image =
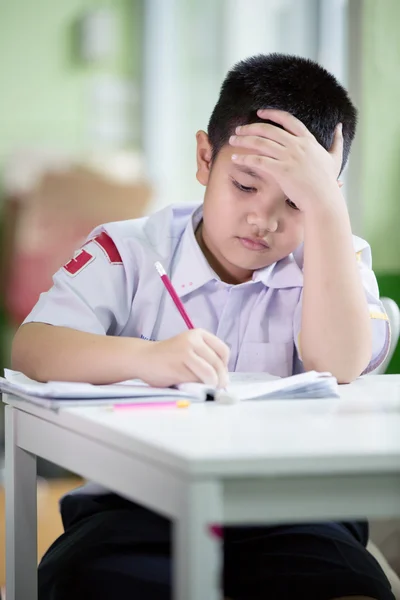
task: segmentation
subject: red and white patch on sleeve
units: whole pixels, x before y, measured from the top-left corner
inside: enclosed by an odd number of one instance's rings
[[[79,273],[89,264],[95,259],[94,255],[93,255],[86,250],[81,248],[69,262],[64,265],[63,269],[71,276],[75,276]]]
[[[122,260],[119,252],[112,238],[107,233],[103,232],[102,233],[91,239],[84,245],[86,246],[93,241],[95,243],[101,248],[111,265],[123,265]],[[83,248],[76,252],[74,256],[63,268],[70,276],[75,276],[88,266],[91,262],[95,260],[95,256],[83,247]]]
[[[110,263],[116,265],[122,265],[122,259],[118,250],[114,242],[110,236],[106,232],[102,232],[92,240],[101,248],[107,257]]]

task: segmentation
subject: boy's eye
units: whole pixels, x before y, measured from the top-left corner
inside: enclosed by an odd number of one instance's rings
[[[299,210],[295,203],[293,203],[290,199],[286,199],[286,201],[287,205],[291,207],[291,208],[295,210]]]
[[[241,185],[239,182],[233,179],[232,180],[232,181],[236,188],[245,193],[252,193],[257,192],[257,189],[253,187],[249,187]]]

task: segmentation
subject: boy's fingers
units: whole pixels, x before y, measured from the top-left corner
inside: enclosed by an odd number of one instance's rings
[[[226,387],[228,380],[228,375],[226,366],[219,355],[203,340],[203,343],[198,346],[195,350],[196,354],[199,356],[209,364],[217,374],[218,382],[216,385],[219,387]]]
[[[244,136],[231,136],[229,140],[230,145],[234,147],[241,147],[245,149],[251,150],[276,158],[281,157],[284,150],[284,146],[266,137],[254,136]]]
[[[293,135],[271,123],[263,123],[258,122],[240,126],[236,128],[235,132],[237,136],[254,136],[263,137],[271,140],[285,147],[289,143]]]
[[[339,174],[341,169],[343,156],[343,144],[342,125],[340,122],[336,127],[334,133],[333,141],[329,152],[333,158],[335,163],[337,167],[337,173]]]
[[[296,136],[313,137],[311,133],[303,123],[298,119],[291,114],[287,112],[281,110],[273,109],[261,109],[257,111],[258,116],[263,119],[270,120],[281,125],[287,132],[291,133]]]
[[[249,154],[232,154],[231,159],[234,163],[247,166],[253,169],[258,169],[273,174],[272,171],[276,171],[279,166],[283,164],[282,162],[277,159],[270,156],[255,154]]]
[[[216,353],[214,349],[209,346],[203,338],[200,343],[193,349],[195,353],[205,360],[209,364],[213,367],[216,372],[219,373],[226,370],[225,364],[220,356]]]
[[[203,338],[206,343],[221,359],[226,366],[229,360],[230,351],[227,345],[218,338],[212,334],[206,331],[203,331]]]
[[[205,384],[217,387],[219,383],[219,379],[217,371],[203,358],[194,352],[185,362],[185,367],[189,369],[196,377],[199,381]]]

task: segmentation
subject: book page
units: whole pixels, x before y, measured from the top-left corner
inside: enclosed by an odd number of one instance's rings
[[[233,396],[242,400],[247,400],[267,397],[273,394],[285,392],[292,392],[294,395],[305,390],[311,385],[318,383],[323,386],[328,383],[331,376],[325,373],[318,373],[314,371],[304,373],[284,378],[277,377],[266,373],[232,373],[230,383],[227,389],[228,394]]]

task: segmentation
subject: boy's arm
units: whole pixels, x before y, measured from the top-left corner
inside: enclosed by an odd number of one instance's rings
[[[229,348],[213,334],[201,329],[188,330],[165,341],[153,342],[136,338],[111,336],[88,333],[64,327],[50,325],[36,322],[23,325],[16,334],[13,346],[13,367],[30,377],[39,381],[49,381],[53,380],[86,382],[94,384],[109,384],[129,379],[141,379],[150,385],[158,387],[165,387],[187,382],[201,382],[212,386],[225,388],[228,383],[227,365],[229,358]]]
[[[22,372],[31,378],[40,381],[58,380],[65,381],[90,382],[94,384],[107,384],[134,378],[141,378],[146,371],[146,349],[152,342],[140,339],[88,333],[65,327],[54,326],[36,322],[23,325],[18,331],[14,339],[12,350],[12,360],[13,368]]]
[[[375,275],[372,270],[372,263],[371,250],[368,244],[362,239],[353,236],[352,240],[353,248],[353,254],[356,259],[357,271],[362,283],[363,291],[368,307],[369,318],[372,341],[372,351],[367,366],[363,369],[362,373],[367,373],[372,371],[378,367],[385,358],[389,349],[390,341],[390,330],[389,321],[379,297],[379,290]],[[300,301],[296,309],[294,317],[294,337],[299,357],[302,358],[303,305],[304,297],[304,289]]]
[[[370,362],[372,351],[372,334],[369,310],[356,259],[348,213],[341,192],[332,190],[329,198],[322,202],[315,202],[311,210],[305,211],[304,218],[305,235],[304,248],[304,279],[302,321],[300,340],[302,360],[306,370],[330,371],[336,376],[339,382],[349,382],[361,374]]]

